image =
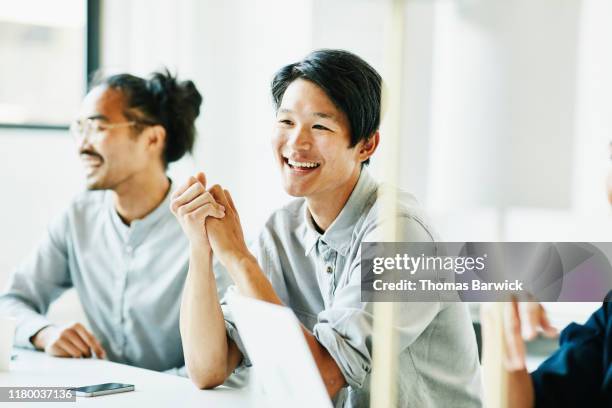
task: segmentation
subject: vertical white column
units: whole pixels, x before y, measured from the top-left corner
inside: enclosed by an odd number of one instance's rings
[[[383,89],[383,108],[386,113],[381,131],[387,146],[386,154],[383,158],[383,179],[392,186],[397,186],[399,164],[399,137],[401,122],[401,84],[403,69],[405,0],[392,0],[390,6],[388,20],[386,25],[384,65],[383,77],[387,80]],[[375,302],[374,308],[373,360],[370,407],[396,407],[397,359],[397,335],[394,330],[395,306],[394,302]],[[391,214],[397,214],[397,194],[394,187],[378,193],[382,203],[380,217]],[[393,242],[397,240],[397,225],[393,221],[382,224],[384,241]]]

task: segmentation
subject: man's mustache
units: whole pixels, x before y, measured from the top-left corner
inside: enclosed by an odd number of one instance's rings
[[[86,155],[90,156],[103,160],[102,156],[95,152],[90,150],[82,150],[78,153],[81,155]]]

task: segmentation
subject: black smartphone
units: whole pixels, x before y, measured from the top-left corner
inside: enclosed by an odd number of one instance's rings
[[[71,388],[69,389],[75,392],[76,396],[83,397],[93,397],[103,395],[125,392],[132,391],[134,390],[134,385],[129,384],[115,383],[105,383],[101,384]]]

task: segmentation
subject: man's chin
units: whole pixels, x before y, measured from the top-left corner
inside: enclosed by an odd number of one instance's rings
[[[108,188],[105,182],[104,181],[99,179],[100,178],[87,177],[86,180],[86,186],[87,190],[93,191],[96,190],[104,190]]]
[[[299,186],[291,184],[285,184],[284,187],[286,193],[291,196],[297,198],[304,197],[308,194],[306,190],[303,186]]]

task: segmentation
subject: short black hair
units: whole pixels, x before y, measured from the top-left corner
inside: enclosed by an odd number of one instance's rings
[[[199,114],[203,98],[193,82],[189,80],[180,81],[166,69],[152,73],[149,80],[126,73],[118,74],[100,79],[95,79],[92,85],[96,86],[103,85],[119,90],[124,93],[126,106],[123,113],[128,119],[136,122],[141,125],[162,125],[166,132],[166,137],[162,160],[165,167],[171,162],[177,161],[188,152],[192,152],[196,136],[195,121]]]
[[[342,111],[347,117],[349,122],[351,139],[348,147],[352,148],[362,140],[367,140],[380,128],[382,79],[379,73],[360,57],[348,51],[332,49],[320,49],[312,52],[300,61],[284,66],[274,76],[271,86],[271,90],[275,111],[279,109],[285,92],[288,86],[297,79],[304,79],[312,82],[323,90],[338,109]],[[369,164],[369,159],[362,163]]]

